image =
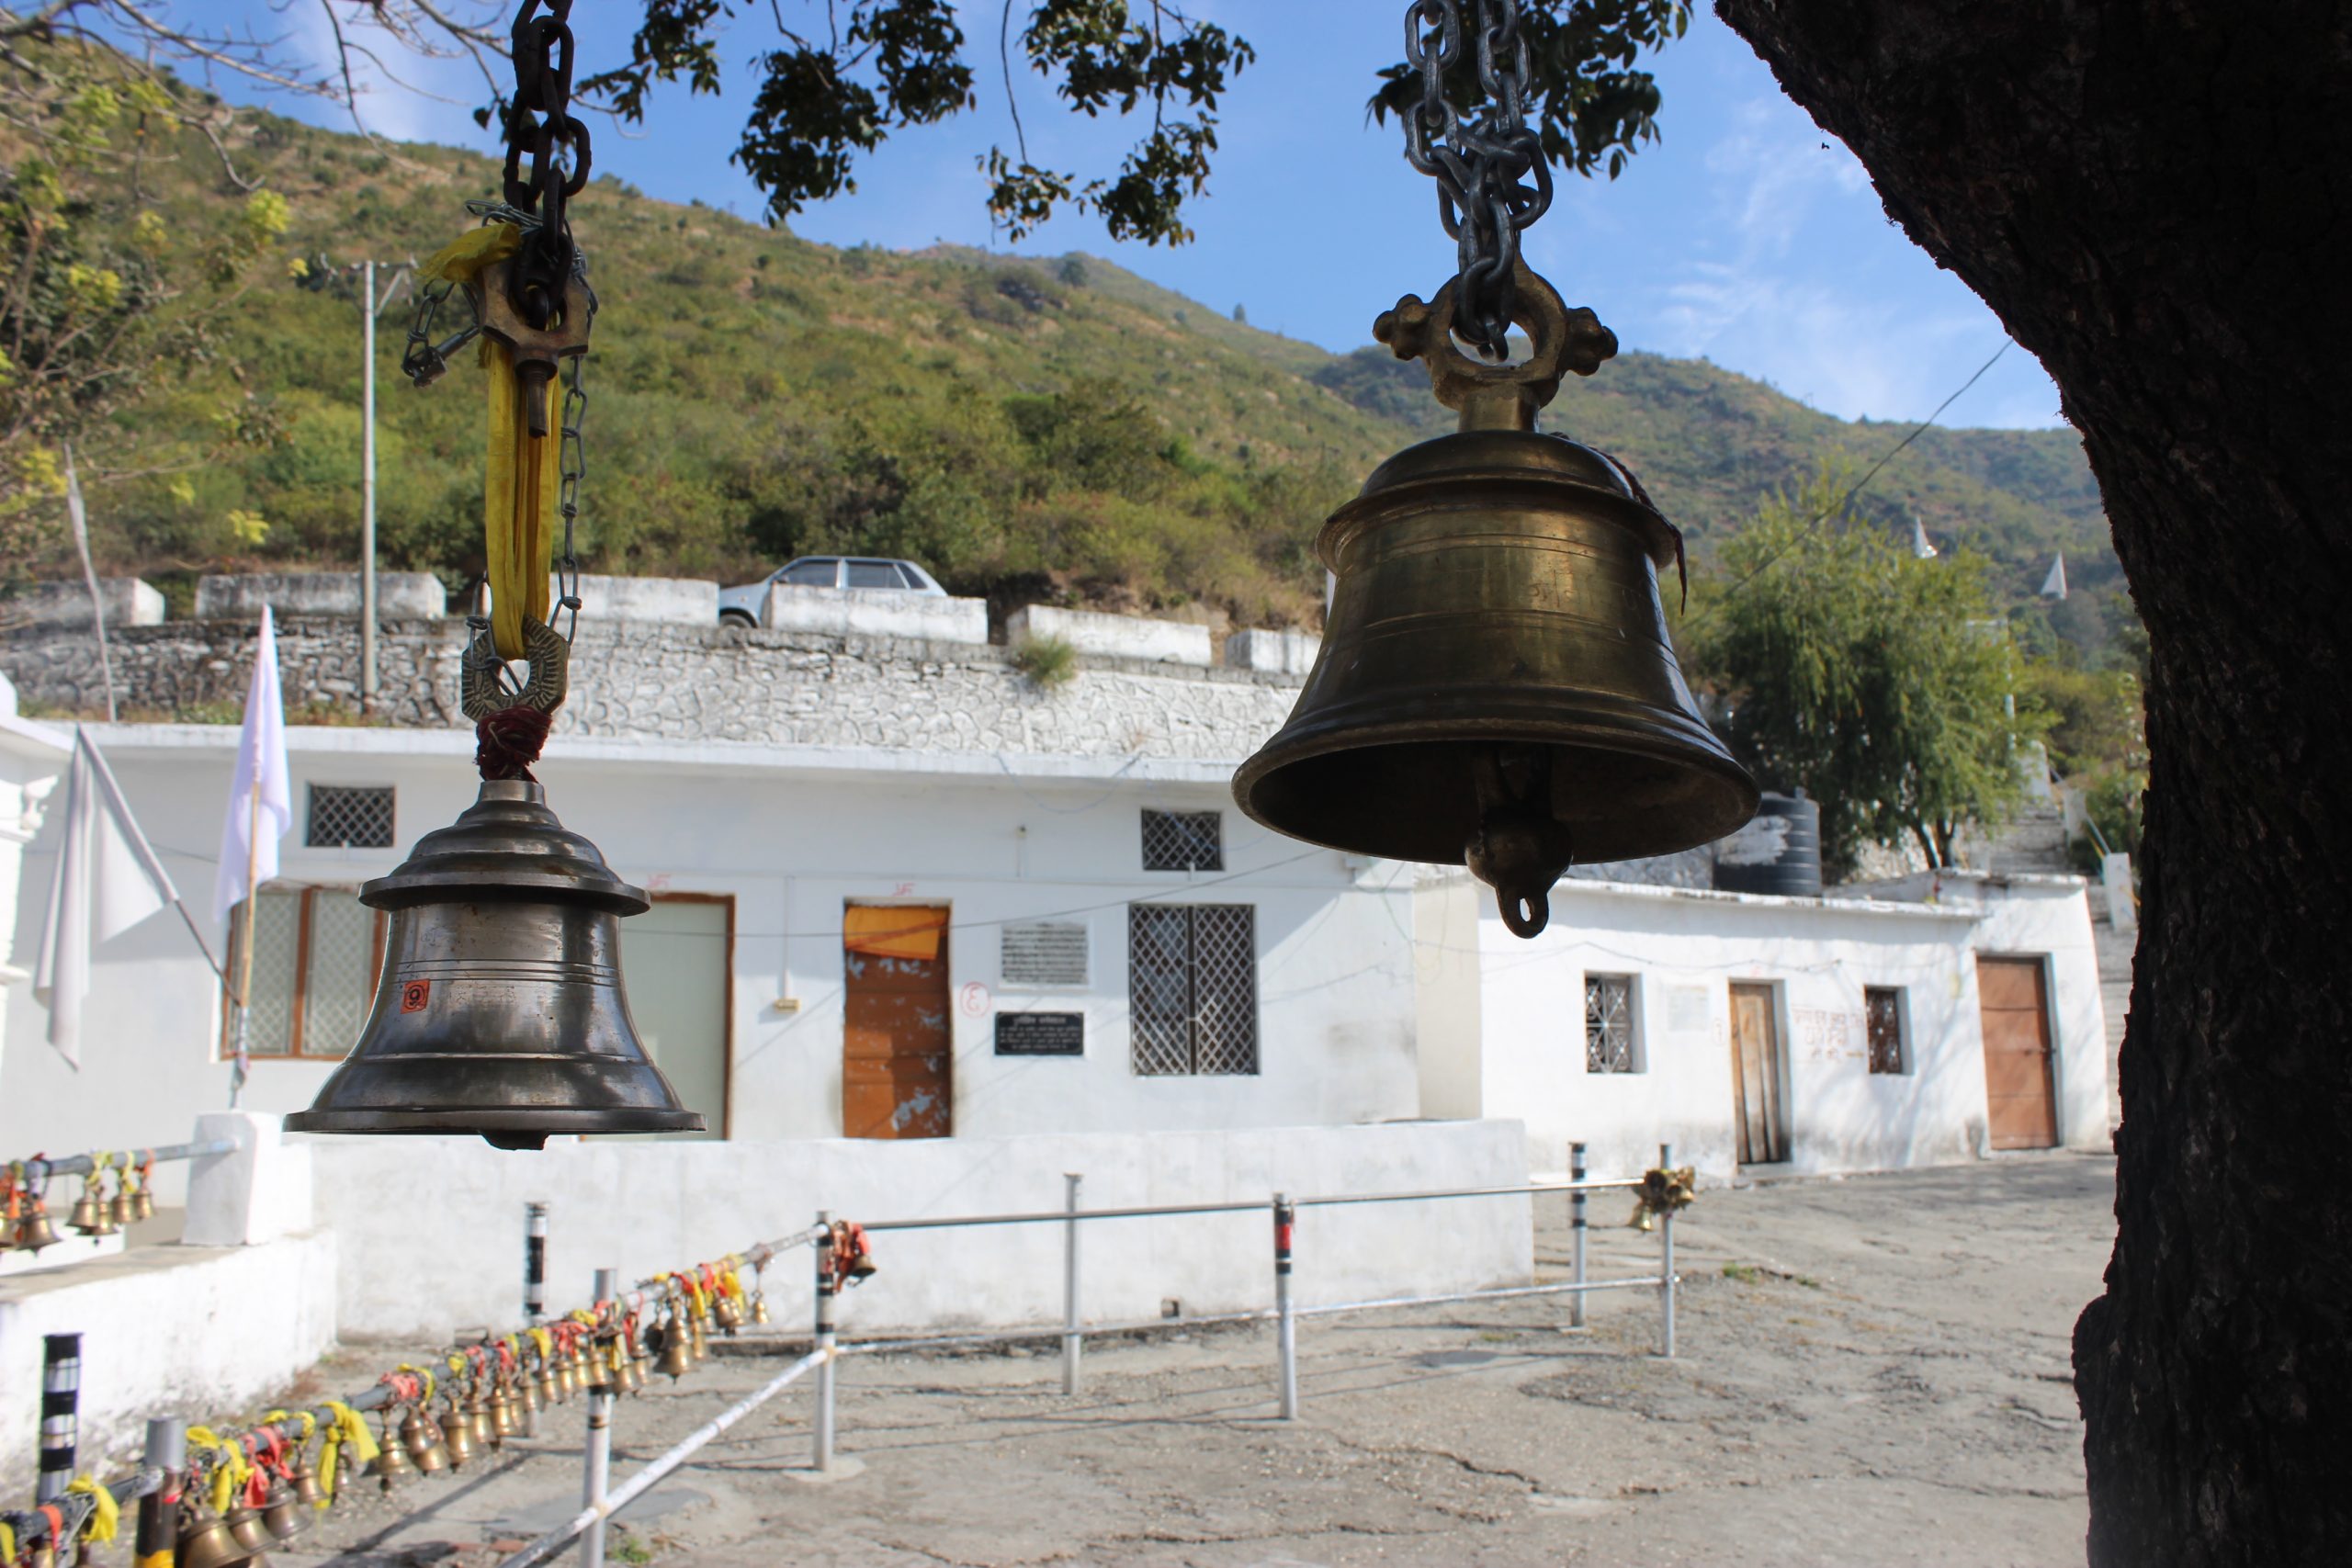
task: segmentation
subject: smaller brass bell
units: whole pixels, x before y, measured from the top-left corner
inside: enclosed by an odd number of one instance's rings
[[[147,1179],[143,1178],[131,1195],[133,1209],[132,1216],[134,1220],[144,1221],[152,1218],[154,1212],[154,1205],[152,1190]]]
[[[262,1523],[271,1536],[280,1542],[293,1540],[308,1524],[295,1489],[282,1482],[273,1488],[262,1510]]]
[[[106,1203],[97,1197],[90,1185],[86,1183],[69,1213],[68,1227],[81,1235],[92,1237],[113,1234],[115,1227]]]
[[[378,992],[360,1038],[307,1110],[287,1118],[288,1131],[338,1134],[478,1134],[501,1149],[539,1149],[549,1134],[699,1133],[704,1118],[684,1106],[639,1037],[623,992],[617,919],[650,908],[644,891],[622,882],[588,839],[564,829],[534,781],[490,780],[454,824],[424,836],[400,868],[362,886],[360,902],[390,914]]]
[[[315,1509],[330,1501],[320,1484],[317,1474],[300,1450],[297,1450],[289,1463],[288,1478],[298,1501]]]
[[[692,1359],[687,1347],[687,1337],[674,1314],[655,1330],[661,1340],[661,1348],[655,1363],[655,1371],[670,1377],[673,1382],[692,1367]]]
[[[502,1438],[519,1434],[522,1428],[520,1410],[502,1379],[493,1388],[489,1404],[489,1414],[493,1431]]]
[[[588,1391],[593,1393],[611,1392],[612,1377],[608,1355],[604,1346],[592,1341],[588,1347],[583,1374]]]
[[[57,1242],[60,1238],[40,1200],[35,1196],[18,1221],[14,1245],[20,1249],[35,1253]]]
[[[548,1408],[563,1402],[565,1395],[559,1374],[551,1364],[543,1359],[537,1379],[537,1386],[542,1408]]]
[[[420,1406],[412,1406],[404,1416],[400,1427],[400,1442],[419,1472],[428,1474],[438,1473],[451,1467],[451,1459],[441,1430],[429,1413]]]
[[[381,1490],[388,1493],[393,1490],[396,1483],[412,1478],[417,1472],[405,1450],[390,1431],[387,1430],[370,1470],[379,1479]]]
[[[616,1346],[615,1380],[616,1392],[632,1394],[643,1388],[644,1373],[640,1358],[630,1353],[624,1343]]]
[[[712,1310],[713,1321],[723,1333],[731,1337],[742,1321],[741,1311],[730,1295],[721,1293],[715,1300]]]
[[[767,1325],[771,1320],[771,1315],[763,1292],[755,1292],[752,1298],[752,1322],[757,1325]]]
[[[263,1521],[261,1511],[245,1502],[241,1501],[225,1515],[223,1522],[230,1538],[248,1553],[259,1553],[268,1546],[270,1538]]]
[[[458,1407],[453,1394],[438,1421],[438,1425],[452,1469],[460,1469],[472,1458],[478,1448],[469,1423]]]
[[[175,1554],[176,1568],[234,1568],[249,1560],[251,1554],[232,1540],[219,1516],[192,1493],[183,1497],[180,1506],[180,1525]]]
[[[477,1390],[469,1393],[464,1407],[464,1416],[477,1450],[497,1450],[503,1439],[491,1416],[487,1400]]]
[[[528,1369],[518,1363],[514,1378],[515,1394],[520,1409],[527,1416],[536,1416],[545,1407],[539,1383]]]

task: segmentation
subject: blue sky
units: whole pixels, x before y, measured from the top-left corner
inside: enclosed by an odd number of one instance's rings
[[[1889,223],[1858,162],[1781,94],[1762,63],[1702,6],[1687,35],[1653,61],[1664,91],[1663,141],[1642,149],[1617,181],[1564,178],[1552,213],[1529,234],[1529,255],[1573,303],[1591,304],[1629,348],[1709,359],[1845,418],[1924,418],[1999,346],[2006,335],[1992,312]],[[1453,248],[1438,226],[1430,185],[1404,165],[1396,125],[1372,126],[1363,111],[1377,69],[1401,56],[1402,0],[1196,0],[1192,11],[1248,37],[1260,55],[1225,103],[1213,188],[1189,215],[1198,240],[1179,249],[1113,244],[1090,217],[1060,218],[1016,248],[1026,254],[1100,254],[1220,310],[1244,304],[1252,323],[1341,351],[1368,342],[1371,319],[1406,291],[1429,296],[1452,271]],[[979,107],[940,126],[901,131],[856,170],[859,190],[793,219],[794,231],[823,243],[913,248],[941,241],[1012,249],[989,230],[976,155],[1012,139],[996,54],[997,6],[964,5]],[[762,197],[729,160],[754,81],[750,57],[774,34],[763,0],[749,0],[729,36],[726,93],[714,101],[673,87],[655,96],[642,132],[595,122],[597,167],[665,200],[696,199],[756,219]],[[448,61],[403,68],[445,101],[380,83],[363,100],[363,118],[380,135],[491,147],[464,112],[484,96],[479,74]],[[1035,160],[1089,176],[1112,174],[1129,140],[1118,126],[1066,114],[1041,77],[1018,70],[1014,84]],[[1943,417],[1953,425],[2046,426],[2061,423],[2056,389],[2029,355],[2014,348]],[[305,3],[275,17],[262,0],[187,0],[183,16],[247,19],[255,31],[286,31],[288,53],[323,51],[325,28]],[[631,6],[625,0],[578,0],[583,73],[619,54]],[[347,130],[341,111],[277,96],[272,107]],[[777,0],[785,10],[820,15],[815,0]],[[593,251],[592,202],[574,214]]]

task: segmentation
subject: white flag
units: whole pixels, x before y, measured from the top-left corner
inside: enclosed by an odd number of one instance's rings
[[[133,818],[108,768],[85,732],[79,732],[68,781],[63,828],[35,976],[35,998],[49,1009],[48,1040],[78,1069],[82,1007],[90,987],[91,950],[179,901],[172,882]]]
[[[278,871],[278,841],[291,826],[292,815],[281,694],[271,612],[265,604],[256,642],[253,672],[245,705],[235,773],[223,829],[214,898],[215,913],[222,918],[260,884],[273,878]],[[248,837],[257,820],[259,834]]]

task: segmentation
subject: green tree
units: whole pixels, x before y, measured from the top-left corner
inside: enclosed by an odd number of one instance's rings
[[[2014,704],[2021,666],[1991,603],[1982,563],[1966,554],[1921,561],[1889,530],[1850,513],[1850,477],[1827,466],[1804,485],[1773,497],[1724,549],[1722,590],[1703,582],[1692,624],[1702,665],[1724,706],[1728,739],[1769,787],[1802,787],[1820,805],[1825,865],[1833,876],[1849,873],[1863,844],[1911,839],[1934,866],[1951,866],[1962,826],[2004,820],[2021,794],[2018,748],[2044,727],[2035,708]]]

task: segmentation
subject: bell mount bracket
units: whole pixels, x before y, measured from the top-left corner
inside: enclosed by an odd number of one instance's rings
[[[1525,361],[1492,366],[1463,353],[1453,333],[1460,280],[1449,280],[1429,303],[1408,294],[1377,318],[1373,333],[1400,358],[1424,362],[1438,402],[1459,412],[1461,430],[1533,430],[1535,413],[1552,400],[1567,371],[1589,377],[1618,351],[1618,339],[1589,307],[1567,308],[1557,291],[1522,260],[1514,260],[1511,322],[1528,331],[1532,349]]]

